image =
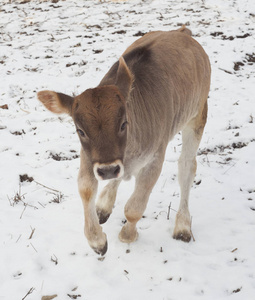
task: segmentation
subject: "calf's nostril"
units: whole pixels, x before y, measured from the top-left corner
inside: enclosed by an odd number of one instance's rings
[[[114,174],[117,175],[118,175],[120,171],[120,167],[118,164],[114,169]]]
[[[104,177],[105,173],[103,170],[103,169],[98,168],[97,171],[98,175],[102,177]]]

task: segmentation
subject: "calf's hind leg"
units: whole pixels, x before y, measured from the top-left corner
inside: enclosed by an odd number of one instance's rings
[[[182,150],[181,155],[178,162],[178,176],[180,187],[181,193],[181,197],[179,209],[176,218],[174,231],[173,238],[187,242],[189,242],[191,238],[191,223],[189,209],[189,197],[190,189],[192,185],[196,171],[197,166],[196,157],[196,153],[200,143],[202,136],[204,127],[206,122],[207,114],[207,102],[206,102],[202,112],[196,117],[188,123],[186,127],[182,130]]]
[[[99,220],[100,225],[101,224],[105,223],[108,219],[112,211],[116,198],[117,190],[121,181],[121,180],[117,179],[119,180],[113,180],[111,181],[105,186],[100,195],[96,205],[96,209]]]

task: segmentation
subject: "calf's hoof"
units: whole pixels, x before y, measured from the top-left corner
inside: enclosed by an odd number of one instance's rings
[[[107,241],[107,237],[105,233],[103,232],[100,233],[102,234],[98,234],[96,235],[95,233],[91,234],[90,239],[86,236],[90,247],[98,254],[103,256],[107,251],[108,247]]]
[[[191,222],[190,215],[188,211],[179,211],[177,214],[176,219],[175,226],[173,234],[173,238],[177,240],[180,240],[184,242],[190,242],[192,236],[191,229]]]
[[[191,232],[186,230],[182,230],[184,231],[175,232],[173,235],[173,238],[177,240],[180,240],[184,242],[188,242],[186,243],[190,242],[191,238]]]
[[[111,215],[103,210],[97,208],[97,214],[99,221],[100,224],[104,224],[108,219],[110,216]]]
[[[104,253],[106,253],[108,248],[108,245],[107,240],[105,244],[103,247],[92,247],[93,250],[98,254],[102,256],[106,254]]]
[[[122,229],[119,234],[119,240],[124,243],[130,243],[136,241],[138,238],[138,233],[136,228],[135,228],[132,230],[130,230],[130,229],[127,224],[123,226]]]

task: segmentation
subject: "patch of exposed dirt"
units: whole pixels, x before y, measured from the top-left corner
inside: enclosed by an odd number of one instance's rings
[[[79,155],[77,154],[73,154],[70,156],[69,157],[65,156],[64,155],[64,154],[60,152],[61,153],[53,153],[51,152],[49,156],[51,158],[54,160],[59,161],[63,161],[75,159],[79,158]],[[72,153],[74,153],[73,151]]]
[[[247,146],[248,144],[249,143],[239,142],[235,142],[230,145],[222,146],[224,145],[216,146],[216,147],[212,149],[208,148],[202,149],[198,151],[197,155],[206,155],[210,153],[219,153],[223,152],[227,149],[229,150],[240,149]],[[250,141],[253,142],[253,140]]]
[[[240,39],[246,38],[251,36],[251,34],[250,33],[246,33],[242,35],[230,36],[225,35],[223,32],[219,31],[220,32],[214,32],[210,33],[211,36],[216,37],[221,37],[222,40],[231,40],[231,41],[237,38]]]
[[[24,175],[19,175],[19,178],[21,183],[24,182],[30,182],[34,181],[34,178],[27,175],[28,174],[22,174]]]

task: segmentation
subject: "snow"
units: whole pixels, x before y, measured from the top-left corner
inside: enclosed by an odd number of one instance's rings
[[[44,296],[57,295],[56,299],[150,299],[154,300],[205,299],[255,299],[255,123],[254,88],[255,84],[254,51],[255,6],[253,0],[212,0],[196,1],[192,0],[98,1],[21,1],[2,1],[0,8],[0,106],[7,104],[9,109],[0,109],[0,235],[1,239],[0,272],[0,299],[40,299]],[[169,144],[162,173],[151,195],[147,210],[138,225],[139,239],[131,245],[121,243],[117,238],[124,221],[123,208],[134,186],[134,180],[121,184],[113,214],[103,227],[108,237],[108,251],[103,258],[96,255],[89,247],[83,233],[83,209],[77,190],[77,175],[79,167],[79,141],[70,117],[54,115],[44,109],[36,98],[36,92],[46,88],[69,94],[78,94],[87,88],[96,86],[109,68],[132,42],[137,39],[137,33],[155,30],[170,30],[178,28],[182,24],[187,24],[196,40],[202,44],[210,58],[212,66],[212,81],[209,103],[208,121],[198,155],[198,168],[190,199],[190,209],[192,217],[192,230],[196,240],[186,244],[172,239],[174,221],[179,202],[179,189],[177,177],[177,162],[181,148],[180,134]],[[25,174],[35,180],[20,182],[20,176]],[[166,218],[171,201],[170,219]]]

